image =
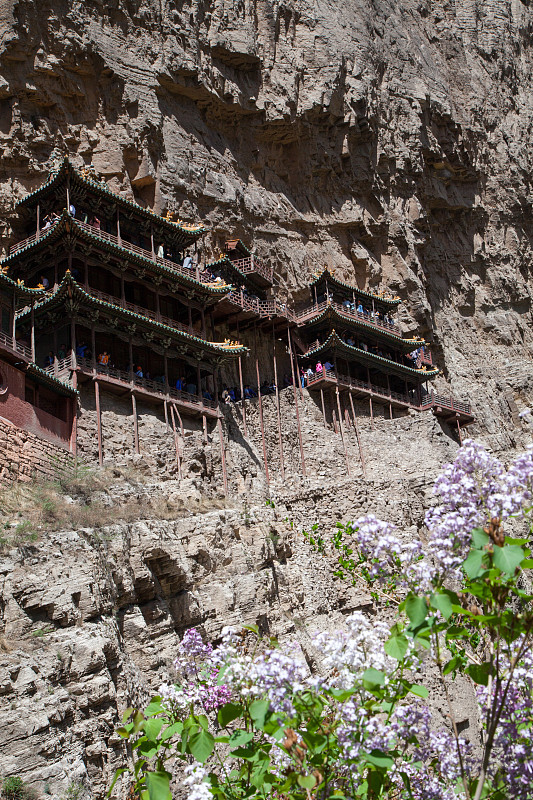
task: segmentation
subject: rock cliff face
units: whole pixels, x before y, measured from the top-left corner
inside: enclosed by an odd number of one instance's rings
[[[298,300],[313,269],[327,263],[361,286],[388,285],[401,296],[403,330],[427,336],[442,372],[441,385],[472,401],[478,422],[473,432],[502,454],[531,441],[530,427],[517,413],[533,402],[532,259],[532,11],[526,0],[287,0],[189,0],[53,0],[0,0],[0,232],[6,246],[17,236],[15,202],[42,182],[54,160],[67,150],[78,163],[93,163],[114,189],[157,209],[172,208],[184,219],[203,219],[210,230],[203,246],[206,258],[216,254],[226,235],[237,233],[274,267],[284,294]],[[218,509],[170,522],[121,523],[97,536],[91,530],[43,535],[33,546],[4,553],[0,572],[0,654],[3,733],[0,737],[0,772],[21,774],[40,789],[62,797],[71,781],[84,780],[88,792],[99,797],[122,751],[111,734],[120,708],[153,689],[170,662],[177,637],[189,624],[199,624],[214,638],[226,622],[254,621],[281,636],[296,635],[311,661],[307,632],[370,602],[364,593],[343,593],[307,551],[297,530],[325,517],[348,518],[369,509],[414,530],[420,526],[432,476],[457,445],[432,417],[362,423],[361,438],[367,458],[366,477],[360,471],[355,441],[348,442],[353,474],[347,477],[341,440],[323,429],[309,400],[303,425],[311,477],[276,487],[276,509],[264,507],[265,485],[257,440],[245,449],[251,468],[234,483],[233,492],[251,492],[249,507],[239,498]],[[170,480],[142,491],[167,498],[182,492],[181,504],[191,504],[191,495]],[[287,444],[298,467],[297,440],[289,397],[286,401]],[[206,491],[205,481],[192,470],[187,483],[192,494]],[[235,465],[240,464],[242,441],[228,444]],[[118,507],[124,487],[108,492]],[[216,487],[216,465],[204,469]]]

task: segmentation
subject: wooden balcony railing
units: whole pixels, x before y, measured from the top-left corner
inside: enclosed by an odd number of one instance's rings
[[[306,377],[306,387],[311,388],[322,380],[327,379],[343,385],[348,388],[361,389],[375,396],[386,399],[391,399],[419,410],[427,410],[438,407],[471,416],[472,412],[471,404],[464,401],[459,401],[451,397],[446,397],[436,394],[432,391],[420,401],[414,391],[411,395],[390,391],[386,388],[337,373],[333,370],[324,369]]]
[[[207,399],[195,394],[191,394],[171,387],[166,383],[145,378],[140,378],[133,373],[125,370],[121,370],[111,366],[106,366],[98,363],[94,360],[85,358],[77,358],[77,365],[81,370],[103,376],[106,376],[131,387],[138,387],[146,390],[153,394],[157,394],[165,397],[169,397],[200,408],[208,408],[216,411],[218,405],[216,401]]]
[[[184,324],[153,311],[129,302],[90,287],[84,287],[87,292],[96,298],[146,317],[153,320],[191,335],[201,337],[203,333],[191,326]]]
[[[258,274],[265,278],[269,283],[273,283],[273,269],[267,266],[253,255],[249,256],[250,257],[239,259],[231,259],[231,264],[243,274],[248,275]]]
[[[31,348],[23,343],[18,341],[12,337],[0,331],[0,343],[10,349],[14,352],[23,355],[26,359],[31,360],[32,355]]]
[[[226,297],[245,311],[249,311],[261,317],[272,317],[281,316],[293,321],[294,317],[292,310],[278,300],[271,300],[265,301],[247,296],[244,292],[234,290],[229,292]]]
[[[401,336],[400,328],[394,323],[391,323],[378,319],[377,315],[372,316],[372,312],[365,313],[349,308],[334,300],[325,301],[308,307],[300,311],[294,313],[295,320],[300,324],[305,322],[322,313],[329,306],[333,308],[342,315],[350,319],[361,321],[378,329],[384,330],[393,333],[398,336]]]

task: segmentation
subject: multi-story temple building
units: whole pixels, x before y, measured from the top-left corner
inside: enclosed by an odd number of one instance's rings
[[[77,395],[80,389],[94,391],[99,457],[102,462],[101,390],[129,400],[134,421],[135,450],[139,451],[136,400],[164,408],[165,418],[198,417],[207,432],[207,421],[214,420],[220,428],[223,381],[221,369],[240,376],[239,398],[244,403],[242,360],[249,350],[227,335],[240,339],[242,334],[255,349],[256,389],[261,404],[257,332],[269,332],[274,341],[274,383],[277,394],[276,338],[285,337],[287,344],[283,368],[293,384],[302,381],[311,392],[319,392],[326,423],[324,396],[329,393],[333,400],[345,393],[353,407],[353,397],[367,397],[373,415],[372,401],[395,409],[431,409],[459,428],[473,420],[469,407],[430,395],[427,382],[438,374],[424,340],[403,338],[394,316],[400,298],[365,291],[343,283],[327,268],[310,283],[310,304],[295,311],[278,297],[272,268],[258,259],[239,238],[227,242],[217,261],[201,264],[196,245],[205,228],[185,223],[168,213],[163,217],[109,190],[90,168],[78,170],[65,158],[56,173],[18,204],[24,236],[1,262],[0,293],[2,308],[0,414],[23,427],[32,425],[42,435],[76,450]],[[261,425],[266,465],[262,412]]]

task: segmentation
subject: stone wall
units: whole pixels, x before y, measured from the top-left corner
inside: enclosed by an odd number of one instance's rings
[[[59,472],[73,462],[73,458],[66,450],[26,430],[20,428],[0,416],[0,482],[23,481],[27,482],[37,479],[57,479]]]

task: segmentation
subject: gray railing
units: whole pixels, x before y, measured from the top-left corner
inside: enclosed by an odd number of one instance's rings
[[[31,348],[28,346],[1,331],[0,332],[0,342],[15,352],[19,353],[29,360],[31,360],[32,355]]]

